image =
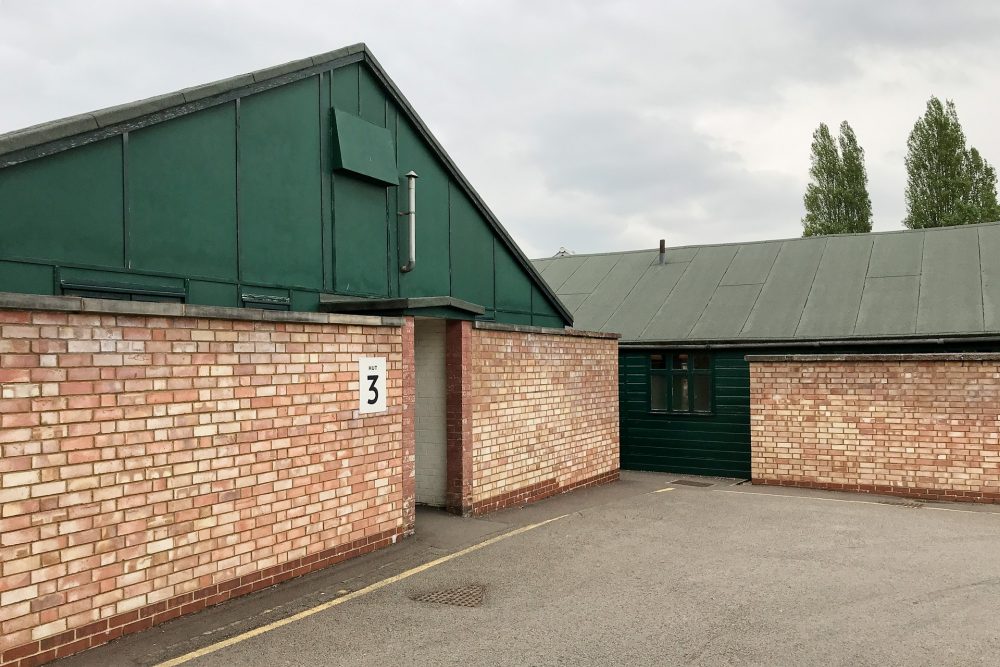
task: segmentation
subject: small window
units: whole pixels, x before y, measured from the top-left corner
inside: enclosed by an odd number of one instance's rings
[[[685,353],[662,354],[658,353],[649,355],[650,369],[650,410],[659,412],[708,414],[712,412],[713,399],[712,394],[712,370],[711,355],[706,353],[689,354]]]

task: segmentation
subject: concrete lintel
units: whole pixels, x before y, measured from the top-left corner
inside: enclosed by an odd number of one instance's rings
[[[41,310],[66,312],[167,317],[186,317],[251,321],[259,321],[401,327],[404,318],[291,311],[227,307],[172,303],[125,301],[62,296],[37,295],[0,292],[0,309],[11,310]]]
[[[620,338],[620,334],[603,332],[588,331],[567,327],[561,329],[542,327],[530,325],[522,325],[482,321],[477,321],[473,323],[476,329],[514,332],[519,333],[534,333],[539,334],[616,340]]]
[[[744,358],[750,363],[824,362],[892,362],[919,361],[1000,361],[1000,353],[910,353],[908,354],[833,354],[769,355],[748,355]]]

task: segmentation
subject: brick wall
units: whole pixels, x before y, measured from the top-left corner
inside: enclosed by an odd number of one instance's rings
[[[921,498],[999,502],[1000,494],[1000,355],[967,354],[963,355],[873,355],[750,357],[751,383],[752,479],[757,483],[897,494]]]
[[[312,314],[306,322],[263,321],[0,309],[0,564],[0,664],[37,664],[382,546],[413,528],[412,391],[403,396],[403,370],[412,377],[412,354],[403,357],[403,337],[412,336],[412,320],[402,327],[336,323],[337,317]],[[368,354],[388,357],[388,413],[358,418],[356,358]],[[379,322],[378,318],[339,318],[347,322]]]
[[[616,338],[597,334],[542,333],[524,328],[485,325],[465,326],[469,374],[464,383],[469,404],[468,427],[471,437],[472,479],[471,500],[473,513],[482,513],[543,498],[567,490],[617,479],[619,467],[618,358]],[[450,332],[449,345],[462,335]],[[462,354],[450,347],[449,355]],[[458,382],[456,392],[464,386]]]

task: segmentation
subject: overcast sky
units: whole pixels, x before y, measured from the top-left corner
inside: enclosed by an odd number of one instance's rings
[[[512,1],[422,2],[413,0],[333,2],[0,0],[0,132],[203,83],[364,41],[529,257],[548,256],[563,246],[580,253],[654,247],[662,236],[671,246],[800,236],[811,134],[819,122],[851,122],[866,153],[876,230],[899,229],[904,215],[905,138],[931,94],[955,100],[967,138],[994,164],[1000,162],[1000,124],[997,120],[1000,3],[927,0],[627,2]]]

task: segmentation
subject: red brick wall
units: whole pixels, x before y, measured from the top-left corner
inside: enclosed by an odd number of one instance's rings
[[[930,499],[1000,501],[1000,355],[870,355],[779,357],[750,357],[751,386],[752,479],[758,483],[898,494]]]
[[[570,489],[617,479],[619,466],[617,338],[590,334],[566,335],[512,330],[508,327],[491,328],[487,325],[468,330],[468,352],[471,370],[472,512],[480,513],[527,502]]]
[[[404,434],[402,335],[400,327],[34,311],[0,310],[0,563],[0,663],[28,665],[78,651],[114,637],[388,544],[412,528],[412,477],[412,422]],[[357,418],[357,358],[365,354],[388,357],[388,413]]]

